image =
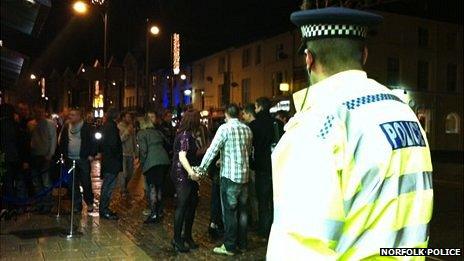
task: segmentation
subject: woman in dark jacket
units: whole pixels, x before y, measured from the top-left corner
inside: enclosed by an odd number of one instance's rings
[[[195,175],[192,166],[198,164],[197,150],[195,134],[199,128],[200,124],[200,115],[198,111],[186,111],[184,115],[174,141],[174,150],[172,167],[171,172],[171,177],[175,186],[177,194],[177,201],[174,224],[174,237],[172,244],[176,251],[181,252],[187,252],[191,249],[195,249],[199,247],[194,241],[192,237],[192,228],[196,209],[198,202],[198,183],[190,179],[188,175]],[[181,237],[183,227],[184,229],[184,238]]]
[[[162,187],[164,182],[163,178],[170,164],[169,158],[164,146],[167,142],[166,138],[160,130],[154,128],[156,121],[156,113],[150,112],[144,120],[140,124],[140,130],[137,135],[137,140],[139,147],[140,159],[143,173],[146,179],[148,187],[148,200],[151,213],[144,223],[155,223],[159,220],[161,213]]]

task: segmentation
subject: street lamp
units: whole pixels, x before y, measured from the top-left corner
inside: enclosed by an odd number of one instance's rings
[[[188,89],[184,90],[184,95],[187,96],[191,96],[192,92],[192,90],[191,89]]]
[[[181,80],[186,80],[187,76],[184,74],[183,74],[180,76]]]
[[[160,29],[156,26],[151,26],[150,31],[151,34],[154,35],[158,35],[160,31]]]
[[[107,108],[108,97],[107,88],[107,41],[108,35],[107,37],[108,31],[108,11],[107,0],[91,0],[92,5],[103,7],[104,11],[103,10],[102,16],[104,24],[104,42],[103,51],[104,55],[103,64],[103,71],[104,75],[103,84],[103,92],[105,96],[104,103],[104,108]],[[77,1],[73,4],[73,8],[75,12],[82,15],[87,13],[88,9],[88,4],[83,1]]]
[[[88,9],[88,5],[84,2],[82,1],[78,1],[74,3],[73,6],[74,11],[79,14],[83,14],[87,13]]]
[[[287,83],[280,83],[279,88],[280,91],[284,92],[288,92],[289,90],[289,84]]]
[[[31,81],[32,80],[38,79],[37,78],[35,74],[31,74],[30,77]]]
[[[149,97],[150,97],[149,93],[150,87],[149,66],[149,40],[150,34],[154,36],[157,36],[160,32],[160,30],[158,26],[149,24],[149,20],[147,17],[146,22],[146,52],[145,63],[146,91],[147,102],[149,102]],[[139,91],[138,86],[137,84],[136,91],[136,105],[139,106]]]

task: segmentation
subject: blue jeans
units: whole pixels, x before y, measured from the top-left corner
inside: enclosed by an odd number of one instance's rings
[[[247,212],[248,190],[248,183],[242,184],[236,183],[227,178],[221,177],[221,198],[223,211],[224,233],[224,244],[227,250],[233,252],[237,250],[237,246],[242,249],[247,249]]]
[[[101,189],[100,203],[99,207],[99,211],[101,215],[103,214],[110,213],[111,212],[109,208],[110,202],[114,188],[115,188],[118,173],[104,173],[103,178],[103,183]]]

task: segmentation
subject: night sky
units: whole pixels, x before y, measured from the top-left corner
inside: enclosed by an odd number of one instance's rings
[[[161,28],[161,35],[150,40],[150,59],[152,69],[170,67],[170,36],[174,31],[181,34],[182,63],[189,62],[222,49],[286,31],[293,28],[289,20],[290,13],[299,9],[302,0],[272,0],[264,1],[250,0],[246,1],[230,0],[109,0],[109,56],[114,55],[120,63],[129,50],[141,61],[144,62],[145,42],[145,22],[147,17]],[[94,7],[86,16],[78,16],[73,13],[71,0],[52,0],[52,8],[37,42],[39,52],[35,58],[42,70],[47,73],[56,68],[60,73],[68,66],[75,70],[82,62],[89,64],[98,58],[102,61],[103,31],[103,23],[100,13]],[[437,1],[429,0],[404,0],[373,7],[375,9],[413,15],[458,23],[462,23],[462,1],[458,0]]]

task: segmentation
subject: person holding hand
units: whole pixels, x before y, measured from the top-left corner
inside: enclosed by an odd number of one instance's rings
[[[192,229],[196,208],[198,204],[198,191],[199,187],[197,182],[190,178],[196,176],[192,166],[198,164],[197,147],[195,134],[198,130],[200,126],[200,116],[199,111],[191,110],[185,112],[174,141],[174,151],[171,171],[171,175],[177,194],[177,201],[174,222],[174,238],[172,242],[174,249],[178,252],[188,252],[189,250],[198,248],[192,237]],[[182,238],[182,230],[184,227],[184,238]]]

